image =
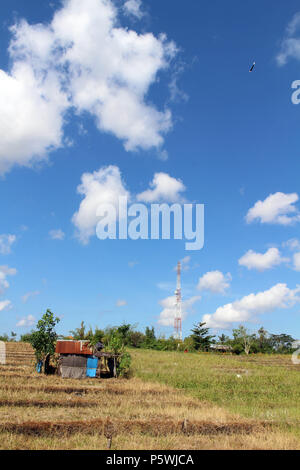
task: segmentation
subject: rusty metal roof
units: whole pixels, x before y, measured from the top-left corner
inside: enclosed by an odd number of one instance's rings
[[[58,340],[56,346],[56,353],[63,354],[72,354],[89,355],[93,355],[93,351],[89,346],[89,342],[87,341],[63,340]]]

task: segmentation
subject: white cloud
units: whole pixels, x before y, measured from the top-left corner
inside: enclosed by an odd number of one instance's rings
[[[89,240],[96,232],[96,227],[101,218],[97,216],[97,211],[100,205],[105,204],[109,204],[114,207],[117,215],[119,207],[119,197],[127,197],[128,203],[136,199],[139,201],[148,201],[157,200],[163,202],[179,202],[181,198],[179,193],[185,189],[183,183],[175,179],[164,173],[156,174],[153,181],[154,189],[146,191],[135,196],[130,193],[122,179],[120,169],[116,166],[110,166],[101,168],[97,171],[83,174],[81,178],[81,182],[76,191],[83,196],[79,209],[73,216],[72,220],[77,230],[77,235],[82,243],[87,244]],[[110,220],[114,221],[114,215],[112,212]]]
[[[183,200],[180,193],[186,190],[184,184],[178,179],[172,177],[166,173],[155,173],[153,180],[150,184],[150,189],[147,190],[137,195],[137,200],[149,203],[158,202],[170,202],[168,203],[182,202]]]
[[[283,243],[282,246],[285,247],[289,248],[292,251],[296,250],[300,248],[300,241],[298,239],[294,238]]]
[[[118,307],[122,307],[127,305],[127,301],[125,300],[119,299],[118,301],[117,299],[116,306]]]
[[[30,315],[29,315],[26,317],[21,318],[19,322],[15,325],[20,328],[26,327],[30,327],[34,325],[35,324],[35,320],[34,316]]]
[[[11,301],[7,300],[3,300],[5,301],[0,301],[0,312],[5,310],[6,309],[10,309],[12,306]]]
[[[23,303],[27,303],[27,302],[30,298],[38,296],[40,293],[39,291],[35,291],[33,292],[29,292],[25,294],[22,298]]]
[[[244,297],[240,300],[230,303],[218,308],[214,314],[208,314],[203,316],[203,322],[206,322],[207,326],[213,328],[226,328],[230,327],[232,323],[239,322],[253,321],[257,315],[267,313],[279,308],[288,308],[300,301],[299,293],[300,291],[300,286],[293,290],[289,289],[286,284],[277,284],[268,290],[255,294],[251,294]]]
[[[64,240],[65,236],[65,233],[60,229],[56,229],[58,230],[51,230],[49,233],[50,238],[54,240]]]
[[[10,285],[8,281],[7,280],[7,276],[13,276],[17,273],[16,269],[12,268],[7,267],[9,266],[0,266],[0,295],[2,295],[5,291],[5,290],[9,288]]]
[[[293,259],[293,269],[296,271],[300,271],[300,252],[298,252],[294,254]]]
[[[56,76],[49,71],[46,77],[41,77],[41,71],[37,75],[32,66],[24,61],[16,61],[10,73],[0,70],[0,108],[1,114],[0,125],[1,137],[0,160],[0,174],[8,171],[15,165],[30,166],[37,162],[47,159],[47,153],[51,150],[57,149],[63,145],[63,116],[67,103],[66,98],[60,90],[60,85]]]
[[[300,11],[294,15],[286,30],[286,34],[284,38],[281,43],[280,53],[277,56],[277,61],[278,65],[282,66],[286,64],[289,58],[293,58],[300,61],[300,35],[297,36],[296,33],[299,32],[300,24]]]
[[[176,300],[176,296],[170,296],[160,301],[159,304],[164,308],[160,314],[159,318],[158,323],[163,326],[174,326],[174,321],[176,310],[176,305],[175,307]],[[184,320],[191,311],[194,304],[202,298],[199,296],[195,296],[182,302],[182,320]]]
[[[8,235],[4,234],[0,235],[0,254],[5,255],[10,254],[11,252],[11,246],[15,243],[16,239],[16,236],[14,235],[10,235]]]
[[[262,223],[285,225],[289,225],[300,221],[300,213],[294,204],[300,199],[297,193],[287,194],[279,192],[270,195],[263,201],[259,201],[247,212],[246,219],[247,223],[250,223],[258,219]]]
[[[170,109],[159,110],[147,100],[147,95],[152,84],[156,82],[160,71],[167,69],[171,60],[178,53],[175,44],[168,41],[165,34],[156,37],[151,33],[141,34],[120,26],[117,10],[111,0],[66,0],[61,9],[56,11],[50,24],[29,24],[25,19],[10,28],[13,36],[9,49],[12,66],[10,72],[0,71],[0,129],[1,133],[0,172],[4,173],[15,165],[29,166],[46,159],[49,151],[68,144],[69,139],[64,137],[64,117],[69,109],[79,114],[89,113],[94,117],[99,130],[111,133],[124,142],[125,150],[161,148],[164,141],[163,135],[172,128],[172,119]],[[127,7],[138,14],[138,2],[131,1]]]
[[[219,271],[211,271],[203,275],[199,280],[197,288],[199,290],[205,290],[209,291],[213,293],[217,293],[224,294],[226,290],[230,287],[230,282],[232,279],[230,272],[225,275]]]
[[[239,259],[239,265],[247,267],[249,270],[254,269],[259,271],[263,271],[274,268],[273,267],[289,261],[289,259],[282,257],[278,248],[271,248],[263,254],[254,252],[253,250],[249,250],[246,254]]]
[[[95,234],[95,229],[99,219],[97,216],[97,210],[100,204],[112,204],[118,212],[119,197],[123,196],[128,198],[128,202],[130,199],[130,194],[126,189],[122,180],[119,168],[115,166],[108,166],[92,173],[86,173],[82,175],[81,182],[77,189],[78,193],[84,196],[79,208],[78,212],[75,213],[72,220],[78,231],[77,235],[81,242],[85,244],[88,243],[90,237]]]
[[[134,16],[135,17],[139,19],[141,19],[144,15],[144,14],[141,9],[142,4],[141,0],[127,0],[124,5],[124,10],[125,14]]]

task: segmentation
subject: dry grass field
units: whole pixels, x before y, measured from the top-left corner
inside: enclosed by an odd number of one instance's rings
[[[286,358],[276,358],[276,364],[269,364],[269,358],[248,358],[247,362],[242,358],[146,351],[133,351],[133,363],[135,376],[131,379],[104,379],[64,380],[56,376],[47,377],[37,374],[31,365],[10,365],[0,366],[0,449],[107,449],[108,438],[112,437],[112,450],[129,450],[150,449],[160,450],[183,449],[300,449],[299,426],[299,369],[290,369]],[[289,396],[291,382],[297,377],[294,396]],[[262,397],[269,405],[264,411]],[[255,404],[253,400],[254,388],[257,390]],[[286,384],[286,396],[281,393]],[[257,367],[256,360],[261,361]]]

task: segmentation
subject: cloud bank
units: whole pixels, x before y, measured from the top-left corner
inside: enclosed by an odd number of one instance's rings
[[[267,313],[279,308],[288,308],[300,301],[299,292],[300,294],[300,286],[293,290],[288,288],[286,284],[282,283],[282,284],[279,283],[268,290],[254,294],[253,293],[244,297],[240,300],[230,303],[218,308],[215,313],[203,315],[203,320],[209,328],[225,329],[230,328],[233,323],[251,321],[255,320],[257,315]]]
[[[157,37],[150,33],[139,34],[135,31],[120,26],[118,11],[111,0],[65,0],[61,9],[57,10],[49,24],[29,24],[25,19],[11,27],[12,38],[9,48],[11,67],[9,71],[0,70],[0,128],[2,139],[0,153],[0,173],[5,173],[15,165],[29,166],[46,159],[49,152],[65,145],[64,127],[67,111],[74,111],[78,114],[88,113],[94,117],[97,128],[101,131],[112,134],[122,141],[127,151],[156,148],[160,150],[164,142],[164,136],[172,127],[172,117],[169,109],[158,110],[147,98],[151,85],[155,83],[160,72],[167,69],[177,52],[176,46],[163,33]],[[127,3],[127,10],[138,15],[140,2],[131,0]]]

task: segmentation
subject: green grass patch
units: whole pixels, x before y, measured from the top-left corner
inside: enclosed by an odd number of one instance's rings
[[[163,352],[148,350],[131,350],[134,374],[144,380],[157,381],[186,391],[193,396],[203,400],[211,402],[238,414],[251,418],[276,422],[297,431],[300,429],[300,366],[292,365],[291,356],[269,355],[232,356],[204,353],[186,354],[178,352]]]

